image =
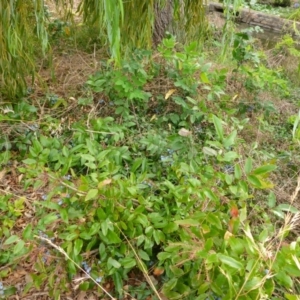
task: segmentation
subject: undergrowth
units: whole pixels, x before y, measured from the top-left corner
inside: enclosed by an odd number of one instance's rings
[[[299,115],[294,113],[284,120],[273,104],[262,99],[263,92],[283,99],[292,98],[291,87],[280,70],[267,68],[264,57],[255,51],[250,36],[243,32],[236,35],[231,57],[235,69],[214,68],[204,55],[199,54],[194,43],[182,48],[173,37],[163,40],[156,53],[138,50],[118,69],[105,62],[97,73],[90,76],[84,87],[86,96],[78,99],[78,105],[63,118],[56,117],[64,107],[66,100],[55,97],[39,98],[39,106],[26,97],[17,104],[2,106],[0,115],[2,131],[6,133],[0,138],[1,185],[0,208],[0,236],[1,240],[0,265],[0,298],[18,294],[25,297],[33,290],[43,290],[46,285],[50,299],[60,299],[61,295],[70,293],[70,281],[74,290],[98,292],[98,298],[140,299],[299,299],[300,247],[297,235],[300,182],[296,180],[299,157]],[[293,191],[281,202],[276,197],[276,184],[280,184],[280,174],[288,160],[293,161],[294,171]],[[31,266],[28,277],[22,287],[13,284],[12,274],[27,265]],[[267,143],[257,138],[258,131],[272,139]],[[277,149],[277,143],[285,144],[284,152]]]

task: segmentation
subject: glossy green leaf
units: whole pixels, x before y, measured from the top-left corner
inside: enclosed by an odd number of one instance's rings
[[[217,151],[212,148],[208,147],[203,147],[203,149],[202,149],[204,154],[211,156],[217,156]]]
[[[9,237],[4,243],[4,245],[8,245],[20,240],[20,239],[17,235],[13,235]]]
[[[262,186],[262,184],[260,180],[257,176],[252,175],[248,175],[247,178],[250,184],[251,184],[255,187],[257,188],[261,188]]]
[[[265,243],[269,238],[269,231],[266,229],[265,229],[261,231],[259,235],[259,240],[261,243]]]
[[[219,201],[219,199],[213,191],[209,189],[204,189],[203,192],[205,196],[209,198],[209,199],[214,201],[217,202]]]
[[[121,264],[116,260],[110,257],[107,262],[107,263],[109,267],[120,268],[121,266]]]
[[[121,265],[125,268],[130,269],[136,266],[136,260],[134,258],[128,257],[126,258],[124,258],[120,260]]]
[[[276,197],[274,192],[272,191],[271,191],[268,196],[268,204],[269,208],[274,208],[276,204]]]
[[[232,184],[234,179],[233,175],[229,174],[226,173],[225,176],[225,180],[226,184],[231,185]]]
[[[136,216],[135,221],[141,224],[142,225],[144,226],[142,227],[147,227],[149,223],[147,216],[143,214],[140,214]]]
[[[163,261],[171,257],[172,255],[171,253],[167,252],[160,252],[157,256],[157,258],[161,261]]]
[[[216,226],[218,229],[222,229],[222,224],[220,218],[219,220],[219,216],[214,213],[208,213],[207,216],[206,220],[212,225]]]
[[[110,222],[110,220],[108,219],[104,220],[106,221],[101,222],[101,229],[104,236],[108,235],[107,234]]]
[[[112,276],[114,284],[115,284],[116,291],[121,295],[123,291],[123,286],[124,288],[123,281],[121,275],[117,272],[115,272]]]
[[[85,240],[90,240],[92,238],[90,234],[85,231],[84,231],[80,233],[79,237]]]
[[[33,239],[32,224],[28,224],[24,230],[22,234],[22,235],[25,240],[29,240]]]
[[[244,267],[242,263],[231,257],[220,253],[218,255],[219,260],[223,263],[231,267],[232,268],[239,270],[243,269],[243,267]]]
[[[90,287],[90,282],[84,282],[80,284],[79,289],[82,291],[88,291]]]
[[[83,241],[80,239],[76,239],[74,243],[74,250],[73,252],[76,257],[81,251],[83,246]]]
[[[93,223],[91,227],[89,229],[89,234],[93,236],[94,235],[96,235],[99,231],[101,227],[101,224],[99,223],[95,223],[97,222]],[[109,223],[109,227],[111,228],[113,227],[110,221]]]
[[[95,157],[90,154],[81,154],[81,158],[85,161],[95,162],[94,161],[96,160]]]
[[[65,240],[70,241],[71,241],[77,238],[78,237],[78,233],[76,232],[71,232],[70,234],[69,232],[65,238]]]
[[[170,269],[172,273],[173,273],[175,277],[180,277],[185,274],[184,273],[184,272],[181,268],[174,266],[170,266]]]
[[[75,275],[77,271],[77,267],[75,265],[72,261],[68,260],[67,263],[68,270],[69,274],[73,274]]]
[[[261,175],[274,171],[277,167],[274,165],[266,165],[262,166],[254,170],[253,170],[252,174],[257,175]]]
[[[154,230],[153,233],[153,237],[156,244],[159,245],[161,241],[160,240],[159,233],[158,235],[158,230]]]
[[[88,201],[97,197],[98,193],[98,189],[90,189],[87,194],[85,198],[85,201]]]
[[[135,160],[131,168],[131,172],[134,172],[141,166],[144,159],[145,158],[139,158]]]
[[[163,228],[163,232],[166,233],[170,233],[175,232],[179,228],[177,223],[173,222],[172,223],[168,223],[168,225]]]
[[[284,212],[280,210],[276,210],[276,208],[271,211],[275,214],[273,215],[275,215],[280,218],[283,219],[285,218],[285,213]]]
[[[219,140],[223,141],[224,137],[222,122],[222,120],[217,117],[218,116],[213,115],[213,121],[216,132]]]
[[[25,243],[23,240],[19,240],[16,244],[13,249],[13,253],[15,254],[19,254],[18,253],[22,252],[23,249],[24,251]]]
[[[230,237],[228,240],[228,242],[234,254],[238,255],[242,255],[244,253],[245,249],[245,241],[242,239],[234,237]]]
[[[69,216],[68,212],[65,208],[61,208],[59,211],[61,218],[65,223],[69,223]]]
[[[293,206],[289,205],[291,204],[286,204],[282,203],[284,204],[279,204],[276,208],[277,210],[286,211],[284,212],[298,213],[299,211],[298,209]]]
[[[284,295],[285,299],[290,300],[299,300],[300,298],[300,294],[297,294],[299,295],[285,293]]]
[[[264,286],[264,288],[266,292],[269,297],[273,294],[275,286],[273,278],[270,278],[266,280]]]
[[[35,152],[36,153],[38,154],[42,152],[43,148],[39,141],[36,139],[35,139],[31,142],[33,143],[33,147]]]
[[[149,261],[150,259],[149,255],[144,251],[143,250],[139,250],[138,253],[139,257],[143,260]]]
[[[237,134],[237,131],[235,130],[233,131],[224,139],[223,144],[225,148],[229,148],[230,146],[234,145]]]
[[[262,287],[263,282],[263,278],[259,277],[254,277],[252,278],[245,283],[244,290],[246,291],[250,291],[256,289],[258,289],[261,285]]]
[[[208,84],[210,83],[210,80],[208,78],[206,73],[204,72],[203,71],[200,75],[200,78],[203,83]]]
[[[107,216],[105,212],[102,208],[98,208],[97,211],[97,215],[100,221],[101,220],[105,220]]]
[[[235,179],[240,179],[242,176],[242,172],[241,168],[239,164],[235,164],[234,173]]]
[[[38,162],[34,159],[32,159],[28,158],[28,159],[23,160],[23,163],[29,165],[33,165],[37,163]]]
[[[116,244],[121,242],[121,239],[119,237],[114,231],[108,230],[107,237],[107,238],[109,242],[109,244]]]
[[[178,280],[177,278],[173,278],[171,279],[167,282],[164,285],[164,290],[169,291],[171,291],[177,284]]]
[[[233,161],[240,156],[235,152],[231,151],[230,151],[226,153],[225,153],[223,157],[222,156],[222,161],[229,162]]]
[[[105,243],[100,243],[99,248],[99,252],[101,260],[104,260],[105,259],[107,255],[106,248],[104,244]]]
[[[251,173],[252,169],[253,162],[251,158],[247,158],[245,162],[244,170],[246,174],[247,174]]]
[[[65,145],[62,149],[62,154],[66,157],[68,157],[70,154],[68,149]]]
[[[284,287],[288,288],[292,288],[293,284],[293,281],[291,277],[284,271],[278,271],[280,272],[276,273],[275,278],[280,281],[280,282]]]
[[[58,219],[58,216],[54,213],[46,215],[39,221],[44,225],[47,225],[52,223]]]

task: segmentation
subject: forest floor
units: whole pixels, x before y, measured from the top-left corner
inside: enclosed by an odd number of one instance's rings
[[[93,105],[79,105],[87,97],[86,82],[91,76],[105,66],[101,63],[107,58],[107,52],[99,46],[93,35],[89,41],[80,37],[68,40],[68,25],[64,23],[59,33],[63,35],[57,39],[58,43],[53,49],[51,65],[47,59],[40,60],[40,70],[32,93],[28,98],[38,110],[38,119],[21,125],[29,127],[36,123],[42,128],[49,126],[49,138],[60,137],[75,124],[85,118],[86,131],[93,131],[89,122],[100,117],[109,117],[112,110],[110,103],[102,93],[92,92]],[[253,149],[256,165],[277,162],[279,171],[272,174],[270,178],[274,184],[273,192],[276,196],[276,205],[286,204],[294,197],[293,202],[294,208],[300,210],[299,181],[299,158],[295,153],[299,147],[291,142],[292,125],[288,118],[297,114],[299,109],[298,88],[293,89],[294,94],[290,98],[274,94],[271,90],[259,92],[259,101],[254,100],[253,92],[247,91],[242,82],[235,79],[233,69],[228,67],[224,89],[228,95],[228,112],[241,104],[245,106],[238,124],[245,118],[250,119],[239,137],[245,141],[236,150],[243,158],[240,164],[244,164],[250,144],[257,144],[260,150]],[[47,243],[41,242],[32,243],[30,253],[22,259],[0,266],[0,272],[3,284],[15,288],[15,293],[7,299],[40,300],[52,299],[73,300],[87,300],[106,299],[99,290],[80,290],[79,286],[89,279],[81,269],[71,282],[65,278],[66,272],[64,264],[57,261],[63,261],[58,252],[52,251]],[[14,207],[16,222],[11,233],[16,234],[24,231],[28,224],[39,224],[38,210],[34,204],[57,188],[46,169],[34,180],[43,182],[39,188],[23,187],[26,174],[16,171],[25,167],[22,161],[12,160],[13,167],[0,170],[0,187],[3,194],[11,194],[23,204],[22,208]],[[169,85],[170,79],[160,78],[146,87],[147,91],[164,96],[166,101],[175,86]],[[247,217],[254,223],[263,222],[264,209],[275,209],[273,204],[265,208],[266,203],[254,205],[251,201]],[[136,299],[128,294],[129,285],[138,287],[147,281],[142,273],[136,271],[129,274],[129,278],[124,287],[124,299]],[[84,184],[84,178],[79,177],[68,182],[53,180],[58,185],[63,185],[77,197],[81,192],[76,188]],[[151,281],[160,287],[164,283],[157,268],[151,267],[148,275]],[[149,125],[146,129],[150,133],[153,128],[151,124],[159,116],[150,109],[143,117],[148,118]],[[139,139],[144,125],[140,123],[140,127],[132,137],[128,131],[127,141],[135,148],[135,138]],[[211,75],[217,77],[223,66],[217,61],[212,61]],[[277,66],[279,57],[266,50],[269,65]],[[102,285],[106,291],[113,292],[115,285],[110,279]],[[56,239],[61,221],[56,220],[51,228]],[[268,199],[262,190],[255,193],[255,199]],[[49,1],[49,9],[55,17],[61,15]],[[143,300],[155,299],[155,296],[146,294],[136,298]],[[93,255],[93,251],[82,253],[86,260]],[[60,105],[49,108],[47,103],[53,100]],[[291,241],[299,232],[298,228],[293,228]],[[208,60],[216,54],[208,50],[206,59]],[[268,156],[273,150],[277,155],[276,160]],[[48,282],[46,269],[54,269],[49,278]],[[53,295],[53,286],[60,286],[57,290],[59,294]],[[60,197],[68,198],[65,191],[60,191]],[[174,109],[175,113],[178,108],[175,104],[172,108],[167,107],[166,111]],[[1,128],[9,135],[9,125]],[[281,210],[277,210],[278,215],[287,210],[286,206]],[[214,109],[214,104],[207,102],[207,107]],[[161,173],[168,168],[168,164],[164,164]],[[116,139],[114,146],[119,147],[120,142]],[[168,299],[160,292],[161,299]],[[286,58],[286,66],[292,61]],[[63,291],[60,282],[65,282]],[[53,195],[54,202],[60,200]],[[202,125],[209,127],[206,120]],[[68,143],[68,138],[64,138],[64,143]],[[70,136],[77,135],[75,130]],[[81,1],[75,0],[75,6]],[[171,128],[170,119],[167,128]],[[106,181],[102,185],[111,185]],[[216,22],[221,26],[222,20]],[[164,140],[159,135],[157,139]],[[100,105],[101,100],[106,102]],[[256,214],[261,217],[256,219]],[[226,130],[232,130],[227,126]],[[85,222],[83,217],[80,221]],[[196,127],[192,129],[196,132]]]

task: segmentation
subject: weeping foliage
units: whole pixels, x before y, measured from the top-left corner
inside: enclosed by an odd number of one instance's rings
[[[48,43],[48,38],[45,26],[44,0],[27,1],[19,0],[13,1],[0,1],[0,24],[2,30],[0,30],[0,73],[1,93],[5,93],[7,96],[11,97],[24,92],[27,86],[25,78],[31,74],[33,79],[35,73],[34,52],[36,45],[36,41],[39,39],[42,51],[46,50]]]
[[[183,42],[190,39],[199,40],[205,28],[205,13],[202,0],[93,0],[81,0],[76,11],[83,17],[83,23],[89,26],[97,26],[100,35],[106,39],[113,60],[118,64],[121,60],[121,56],[135,48],[150,48],[153,44],[157,44],[163,37],[166,31],[173,33]],[[35,68],[33,51],[36,46],[35,40],[38,40],[43,51],[47,50],[48,40],[44,4],[45,0],[13,0],[9,1],[0,1],[1,24],[3,29],[0,33],[0,62],[1,80],[6,90],[13,94],[23,91],[26,87],[25,77],[29,74],[34,75]],[[58,8],[65,13],[66,18],[72,19],[72,8],[75,0],[48,0],[56,3]]]
[[[120,50],[118,47],[122,47],[122,52],[136,48],[148,48],[152,46],[153,42],[153,37],[157,36],[160,42],[166,30],[181,37],[182,41],[193,39],[194,40],[199,40],[206,29],[205,16],[205,10],[203,4],[203,0],[132,0],[128,1],[114,0],[106,0],[102,1],[94,0],[82,0],[79,10],[82,14],[85,22],[91,24],[98,24],[101,32],[107,32],[112,56],[118,61]],[[111,5],[114,10],[109,10]],[[106,5],[107,1],[110,5]],[[63,2],[63,0],[57,1]]]
[[[185,7],[184,14],[185,18],[184,31],[186,35],[186,41],[193,40],[199,41],[206,33],[208,27],[206,22],[205,15],[205,9],[203,1],[186,0],[185,3]]]
[[[154,0],[150,0],[146,1],[130,1],[124,2],[124,10],[126,13],[124,16],[124,21],[122,24],[122,44],[127,45],[131,48],[133,47],[140,48],[144,48],[151,47],[152,43],[152,30],[154,22],[154,13],[155,15],[154,6]]]

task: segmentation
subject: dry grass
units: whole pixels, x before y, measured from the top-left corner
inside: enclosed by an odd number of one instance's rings
[[[35,86],[35,92],[39,95],[45,91],[42,87],[44,82],[47,87],[47,92],[55,94],[61,97],[73,97],[79,94],[80,96],[84,84],[90,75],[96,72],[100,67],[100,61],[103,57],[101,50],[91,54],[76,50],[74,50],[69,53],[61,53],[60,51],[56,52],[54,49],[53,57],[52,68],[44,68],[42,63]],[[33,97],[37,96],[33,93]]]
[[[104,51],[96,44],[94,44],[92,53],[79,50],[76,45],[76,39],[66,44],[64,40],[58,38],[57,40],[53,41],[54,46],[51,52],[52,58],[47,57],[38,62],[39,68],[38,73],[34,85],[34,92],[31,96],[31,99],[36,99],[47,94],[53,94],[65,98],[81,96],[82,94],[82,88],[89,76],[101,68],[100,61],[107,58],[106,50]],[[47,0],[46,3],[50,12],[50,19],[64,19],[64,11],[58,11],[58,8],[53,0]],[[73,7],[70,7],[74,15],[81,0],[73,0]],[[86,37],[86,43],[88,42]]]
[[[46,0],[45,2],[51,15],[52,20],[53,19],[60,18],[64,18],[64,12],[63,10],[59,10],[57,6],[54,1],[55,0]],[[77,12],[79,5],[80,4],[82,0],[73,0],[73,5],[70,7],[67,8],[70,9],[74,17],[74,21],[79,22],[82,20],[82,19],[78,12]],[[65,1],[65,3],[69,3],[69,1]]]

